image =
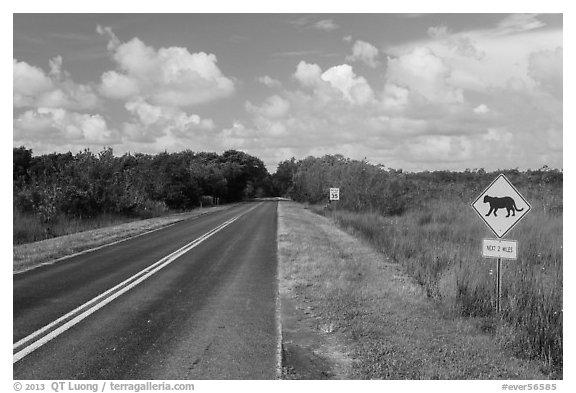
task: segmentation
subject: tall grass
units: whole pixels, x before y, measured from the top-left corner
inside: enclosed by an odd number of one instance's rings
[[[94,217],[88,218],[72,217],[60,214],[48,222],[42,219],[38,214],[23,212],[13,207],[13,245],[33,242],[84,231],[111,226],[147,218],[157,217],[166,214],[168,210],[160,208],[149,210],[144,214],[137,216],[130,216],[108,213],[102,213]]]
[[[563,363],[562,312],[562,201],[534,200],[533,211],[510,232],[509,238],[517,240],[519,248],[517,260],[503,262],[501,313],[497,315],[495,308],[496,260],[481,258],[481,244],[483,238],[494,237],[465,202],[432,200],[425,206],[406,212],[402,216],[386,217],[374,212],[353,212],[337,210],[323,210],[324,214],[331,216],[339,225],[362,236],[378,250],[402,264],[405,268],[425,289],[428,295],[459,315],[477,318],[483,328],[494,333],[499,342],[518,356],[542,361],[544,371],[555,376],[561,375]]]

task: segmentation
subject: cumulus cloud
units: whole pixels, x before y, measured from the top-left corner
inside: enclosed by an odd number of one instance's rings
[[[310,87],[316,86],[320,83],[322,71],[320,67],[316,64],[311,64],[301,60],[297,66],[297,69],[294,75],[295,79],[299,81],[303,86]]]
[[[90,110],[95,108],[99,105],[99,100],[94,90],[90,85],[78,84],[73,81],[67,73],[62,70],[62,58],[58,57],[50,60],[50,71],[47,75],[41,68],[34,66],[22,61],[13,60],[13,105],[17,108],[35,108],[39,107],[52,108],[62,108],[74,110]]]
[[[204,132],[213,130],[215,126],[213,119],[202,119],[198,114],[189,114],[179,108],[158,106],[152,105],[141,99],[133,101],[130,101],[125,104],[125,108],[132,116],[132,120],[124,125],[124,129],[128,140],[143,142],[153,142],[166,134],[176,135],[183,138],[192,138],[199,132]]]
[[[384,83],[372,85],[348,64],[334,65],[323,70],[319,65],[300,61],[292,77],[297,86],[293,91],[284,88],[258,105],[250,103],[245,106],[252,119],[229,131],[228,136],[244,140],[264,157],[288,158],[293,155],[299,157],[314,154],[342,153],[357,159],[365,157],[388,166],[412,170],[514,167],[533,167],[536,161],[555,166],[562,166],[562,102],[551,97],[561,83],[561,47],[550,46],[557,38],[556,34],[538,35],[536,41],[520,40],[523,46],[510,44],[518,41],[513,35],[495,40],[493,31],[454,33],[442,26],[429,29],[429,41],[412,43],[386,51],[390,56],[374,67]],[[274,102],[288,102],[290,111],[274,111]],[[514,34],[522,34],[518,28]],[[533,50],[543,47],[547,50]]]
[[[373,92],[366,79],[355,74],[351,66],[344,64],[343,65],[335,66],[327,70],[322,74],[321,79],[329,83],[331,86],[340,91],[347,100],[352,103],[362,105],[370,102],[373,98]]]
[[[301,61],[298,65],[294,77],[303,87],[315,89],[318,95],[323,97],[324,100],[330,100],[336,97],[340,97],[349,103],[362,105],[371,101],[374,95],[372,90],[365,78],[361,76],[357,76],[350,65],[344,64],[332,67],[323,72],[321,68],[316,64],[312,64]]]
[[[397,58],[389,58],[386,74],[387,81],[406,87],[424,97],[428,100],[435,103],[459,103],[463,102],[463,93],[462,89],[452,86],[449,82],[451,71],[450,67],[439,57],[426,47],[416,47],[412,51]]]
[[[14,121],[14,139],[20,141],[26,141],[32,145],[39,141],[50,144],[60,144],[75,143],[79,145],[111,145],[119,142],[120,138],[118,133],[115,129],[111,129],[104,118],[100,115],[93,115],[67,111],[61,108],[40,108],[32,110],[28,110],[18,116]]]
[[[369,66],[373,68],[378,67],[379,63],[377,59],[379,52],[377,48],[371,44],[365,41],[357,40],[354,44],[352,50],[352,55],[347,56],[345,60],[351,61],[355,61],[362,62]]]
[[[144,99],[155,105],[181,107],[189,107],[231,96],[235,90],[233,80],[223,75],[217,65],[217,59],[215,55],[203,52],[191,53],[186,48],[174,47],[156,49],[147,45],[136,37],[125,43],[120,42],[109,28],[99,27],[98,32],[109,38],[108,48],[119,69],[107,72],[102,75],[100,90],[102,94],[110,98],[129,100],[137,98]]]
[[[265,117],[271,118],[275,118],[282,117],[286,115],[290,109],[290,103],[285,99],[277,95],[272,96],[267,98],[265,102],[260,106],[253,105],[249,100],[245,106],[246,110],[251,113],[255,113]]]
[[[34,146],[31,141],[41,141],[46,146],[97,146],[108,145],[145,152],[191,148],[201,150],[242,149],[263,159],[272,171],[276,162],[285,158],[338,153],[407,170],[515,167],[535,167],[535,162],[562,167],[562,32],[544,28],[537,15],[506,16],[490,29],[454,32],[445,26],[432,26],[424,39],[385,50],[386,58],[372,45],[348,36],[343,40],[353,46],[346,61],[355,63],[321,65],[300,61],[292,71],[291,78],[265,75],[254,79],[271,89],[267,97],[244,99],[244,115],[234,113],[235,119],[227,124],[203,116],[200,105],[229,97],[236,91],[235,80],[223,74],[213,54],[176,47],[154,48],[136,38],[122,43],[110,28],[99,27],[98,32],[107,39],[109,53],[116,67],[102,73],[98,89],[73,82],[60,57],[53,58],[46,70],[14,59],[14,142]],[[84,113],[98,107],[96,91],[125,109],[126,118],[111,125],[110,112],[99,115]],[[305,16],[299,21],[312,30],[318,16]],[[284,53],[302,58],[312,52]],[[359,61],[372,69],[357,66]]]
[[[108,98],[117,99],[123,99],[138,96],[140,92],[140,87],[138,81],[126,75],[113,71],[106,71],[101,77],[100,93]]]
[[[108,37],[109,40],[107,45],[107,49],[111,51],[118,47],[121,43],[117,36],[115,34],[110,27],[106,27],[99,25],[97,25],[97,29],[96,30],[99,35]]]
[[[409,97],[410,91],[406,88],[399,86],[394,83],[389,82],[385,84],[384,89],[382,95],[382,105],[385,110],[390,111],[399,111],[405,109],[409,102]]]
[[[265,75],[265,76],[257,78],[257,81],[263,84],[268,87],[273,88],[280,88],[282,87],[282,83],[278,80],[274,79],[267,75]]]
[[[489,112],[490,110],[487,105],[483,104],[481,104],[479,105],[473,109],[474,113],[479,114],[485,114]]]

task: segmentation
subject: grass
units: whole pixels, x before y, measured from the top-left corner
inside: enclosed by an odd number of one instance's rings
[[[353,379],[545,379],[536,362],[518,359],[499,345],[494,339],[469,318],[456,317],[443,305],[430,299],[425,288],[409,275],[406,267],[394,262],[391,257],[377,251],[371,246],[335,226],[332,220],[313,213],[297,203],[282,202],[279,206],[279,255],[281,288],[287,287],[302,309],[313,310],[313,317],[317,318],[318,331],[336,339],[354,361],[346,378]],[[416,256],[416,247],[397,244],[407,252]],[[352,225],[357,221],[338,218],[340,222]],[[333,212],[334,217],[345,217],[343,212]],[[398,221],[395,226],[404,231]],[[381,226],[386,221],[376,221]],[[371,220],[367,214],[365,220]],[[374,239],[379,238],[372,233]]]
[[[13,208],[13,244],[23,244],[95,229],[151,218],[165,216],[171,213],[165,209],[157,206],[155,209],[148,210],[144,215],[134,215],[130,216],[126,215],[107,213],[102,213],[94,217],[71,217],[64,214],[59,214],[48,222],[43,221],[38,214],[22,212],[16,208]]]
[[[339,226],[367,240],[376,250],[403,265],[406,270],[424,289],[428,297],[450,310],[453,314],[474,318],[482,329],[493,334],[497,342],[516,355],[528,359],[538,359],[542,365],[542,370],[553,378],[562,378],[563,359],[562,250],[562,220],[561,209],[545,209],[545,203],[534,202],[533,211],[510,232],[509,238],[518,240],[519,250],[518,261],[503,261],[502,284],[502,313],[497,315],[495,311],[496,294],[495,290],[496,260],[481,258],[481,238],[494,237],[468,205],[436,200],[430,202],[425,209],[411,210],[401,216],[386,217],[373,213],[330,210],[316,210],[332,218]]]

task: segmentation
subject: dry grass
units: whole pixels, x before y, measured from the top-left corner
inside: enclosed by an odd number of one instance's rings
[[[13,271],[17,272],[32,268],[41,264],[53,261],[63,257],[131,237],[187,219],[211,212],[229,208],[231,205],[196,210],[189,212],[131,222],[67,235],[30,243],[13,246]]]
[[[364,238],[378,250],[404,266],[407,272],[423,286],[428,296],[457,314],[477,318],[480,326],[494,334],[497,341],[517,355],[529,359],[539,359],[545,372],[554,378],[561,378],[563,364],[562,307],[562,215],[539,208],[537,203],[532,212],[508,236],[519,241],[519,260],[503,262],[502,287],[502,313],[496,316],[495,309],[495,260],[481,258],[481,238],[494,237],[466,204],[454,206],[448,202],[434,201],[424,210],[410,211],[399,217],[386,218],[375,214],[338,211],[324,211],[342,227]]]
[[[356,360],[348,378],[360,379],[545,379],[535,363],[516,359],[498,345],[492,337],[479,329],[467,318],[455,318],[427,296],[426,290],[407,274],[406,269],[364,243],[334,226],[331,220],[304,209],[302,205],[283,201],[279,206],[279,255],[281,284],[289,288],[302,307],[308,307],[318,318],[318,330],[328,335],[334,335],[347,349],[348,355]]]

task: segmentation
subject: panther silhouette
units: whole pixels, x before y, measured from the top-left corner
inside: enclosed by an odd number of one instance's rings
[[[515,216],[515,211],[523,211],[523,207],[522,209],[518,209],[513,198],[508,196],[504,197],[493,197],[486,195],[483,200],[484,203],[489,203],[490,207],[489,212],[484,216],[489,216],[492,212],[497,217],[496,213],[498,209],[503,208],[507,209],[507,213],[506,217],[510,217],[510,212],[512,212],[512,216]]]

